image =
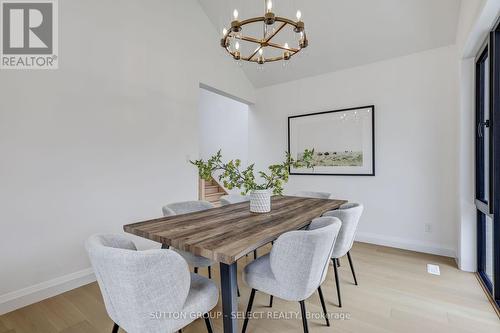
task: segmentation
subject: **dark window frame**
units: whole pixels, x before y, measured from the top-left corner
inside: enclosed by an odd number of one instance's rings
[[[475,192],[477,215],[477,245],[478,273],[485,286],[490,292],[496,306],[500,309],[500,18],[482,48],[480,50],[476,59],[475,77],[476,105],[475,162],[475,181],[476,187]],[[486,57],[489,64],[489,147],[489,162],[486,166],[484,162],[485,143],[479,134],[482,126],[485,126],[484,107],[484,95],[485,91],[484,80],[485,75],[483,63]],[[484,272],[486,265],[486,216],[493,220],[492,242],[493,260],[493,278],[491,282]],[[484,197],[485,191],[484,177],[486,168],[489,168],[489,195],[486,201]]]

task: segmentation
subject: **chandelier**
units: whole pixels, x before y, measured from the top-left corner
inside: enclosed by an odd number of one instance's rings
[[[256,63],[261,66],[266,63],[280,61],[288,62],[292,57],[308,46],[308,40],[305,32],[304,23],[301,19],[302,15],[300,10],[297,11],[296,17],[296,21],[286,18],[277,16],[272,12],[273,6],[272,0],[265,0],[266,9],[264,16],[250,18],[243,20],[238,20],[239,13],[236,8],[233,13],[233,21],[231,22],[229,30],[225,28],[223,30],[223,37],[221,40],[221,45],[237,62],[244,61]],[[282,43],[274,42],[278,34],[283,31],[288,26],[292,28],[298,42],[298,47],[290,47],[288,42]],[[259,24],[263,24],[263,35],[259,37],[244,35],[245,29],[251,25]],[[256,44],[256,48],[244,56],[240,47],[240,41]],[[274,56],[267,56],[266,48],[272,48],[275,52]]]

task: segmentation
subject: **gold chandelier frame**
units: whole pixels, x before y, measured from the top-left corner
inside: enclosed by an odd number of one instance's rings
[[[305,31],[303,21],[294,21],[287,18],[277,16],[268,10],[265,16],[256,17],[240,21],[236,20],[231,22],[231,27],[223,36],[221,40],[221,45],[235,60],[242,61],[252,62],[260,64],[284,60],[286,61],[308,46],[308,40]],[[266,26],[270,26],[276,23],[281,23],[274,32],[268,36],[261,39],[240,34],[244,26],[262,21]],[[287,47],[271,41],[278,33],[284,29],[287,25],[291,26],[296,33],[300,33],[301,37],[299,43],[299,48]],[[230,38],[249,42],[259,45],[249,56],[242,56],[239,50],[231,50]],[[277,49],[283,50],[283,55],[274,57],[265,57],[257,53],[267,47],[271,47]]]

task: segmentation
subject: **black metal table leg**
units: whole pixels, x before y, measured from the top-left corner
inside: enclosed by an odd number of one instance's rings
[[[237,262],[229,265],[228,264],[220,263],[221,290],[222,296],[223,325],[223,333],[237,333],[238,329],[237,312],[238,308],[237,289]]]

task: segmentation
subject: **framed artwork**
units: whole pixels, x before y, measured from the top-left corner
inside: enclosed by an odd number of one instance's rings
[[[300,160],[304,151],[308,149],[314,149],[313,168],[290,168],[290,175],[339,175],[362,176],[375,176],[375,106],[367,106],[292,116],[288,117],[288,151],[294,159]]]

